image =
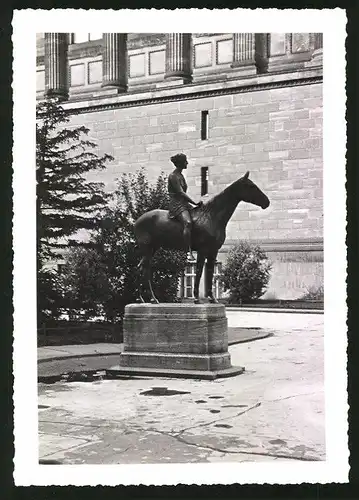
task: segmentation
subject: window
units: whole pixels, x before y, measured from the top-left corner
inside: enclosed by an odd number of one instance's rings
[[[103,38],[103,34],[101,33],[89,33],[89,39],[90,41],[95,40],[101,39]]]
[[[192,263],[187,263],[186,267],[182,275],[179,280],[179,296],[186,298],[193,298],[193,291],[195,279],[196,268],[196,264],[191,262]]]
[[[137,54],[134,54],[129,56],[129,74],[130,78],[137,77],[145,76],[146,69],[145,56],[146,58],[145,53],[141,53]]]
[[[179,295],[183,298],[192,299],[194,298],[193,293],[194,283],[195,281],[196,263],[187,263],[185,270],[182,276],[179,281],[180,289]],[[220,299],[222,295],[222,289],[221,285],[219,281],[219,275],[221,271],[222,264],[220,262],[216,262],[214,271],[213,280],[213,293],[216,299]],[[201,283],[200,288],[200,295],[203,296],[203,292],[205,283],[205,268],[203,271]]]
[[[184,297],[187,298],[193,298],[193,292],[195,277],[196,269],[196,265],[193,263],[188,263],[185,270],[184,281]]]
[[[69,66],[70,74],[70,87],[86,85],[85,84],[85,65],[83,64],[73,64]]]
[[[201,196],[203,196],[207,194],[208,192],[208,167],[201,167]]]
[[[41,70],[36,72],[36,90],[39,91],[44,91],[45,89],[45,71],[43,70]]]
[[[213,294],[216,299],[220,299],[222,295],[222,288],[221,284],[219,280],[219,275],[221,274],[222,264],[221,262],[216,262],[215,264],[213,276],[213,284],[212,286]],[[204,273],[204,282],[205,280],[205,271]],[[206,289],[206,284],[205,287]]]
[[[82,43],[94,40],[102,39],[103,34],[101,33],[86,33],[78,32],[72,34],[72,43],[74,44],[78,43]]]
[[[88,63],[88,83],[90,84],[102,82],[102,61],[92,61]]]
[[[233,42],[232,38],[227,40],[218,40],[217,42],[216,49],[216,63],[219,64],[228,64],[232,62],[233,60]]]
[[[208,139],[208,112],[207,110],[201,112],[201,139],[204,140]]]
[[[194,45],[194,67],[196,68],[209,67],[212,65],[212,43],[210,42],[205,42],[207,43],[202,43]]]
[[[161,74],[165,72],[165,50],[157,50],[149,53],[149,74],[152,75]]]

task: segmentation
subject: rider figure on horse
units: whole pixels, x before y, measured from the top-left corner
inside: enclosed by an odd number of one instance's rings
[[[170,205],[169,210],[170,218],[174,218],[178,220],[182,223],[183,231],[183,236],[187,252],[187,260],[195,260],[191,247],[191,237],[192,221],[189,204],[196,206],[201,206],[203,202],[196,203],[186,194],[187,190],[187,184],[181,170],[187,169],[188,162],[185,154],[179,153],[170,158],[175,167],[174,171],[168,176],[168,189],[170,200]]]

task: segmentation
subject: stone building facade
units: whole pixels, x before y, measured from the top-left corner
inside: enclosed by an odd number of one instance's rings
[[[99,145],[99,152],[112,154],[115,159],[104,172],[97,174],[110,190],[114,189],[116,179],[123,173],[146,167],[149,177],[154,179],[162,172],[169,173],[173,167],[169,159],[174,153],[185,152],[190,160],[186,176],[190,194],[195,200],[214,195],[249,170],[252,179],[269,197],[272,205],[265,211],[241,202],[227,226],[227,239],[219,255],[219,263],[224,263],[229,247],[243,239],[258,242],[273,261],[272,277],[266,296],[273,298],[299,298],[310,286],[319,287],[323,281],[323,182],[322,123],[322,33],[255,33],[213,34],[208,33],[128,34],[116,33],[88,34],[48,33],[37,35],[37,97],[58,96],[62,98],[64,108],[81,111],[72,117],[74,125],[84,124],[91,130],[90,135]],[[183,284],[182,293],[189,294],[193,271],[189,265]]]

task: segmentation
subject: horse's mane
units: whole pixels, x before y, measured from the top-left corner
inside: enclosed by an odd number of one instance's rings
[[[200,207],[195,207],[192,212],[193,216],[195,216],[197,220],[203,217],[212,217],[219,212],[219,206],[223,204],[223,197],[230,196],[229,192],[233,186],[237,181],[234,182],[225,188],[225,189],[220,192],[216,194],[207,201]]]

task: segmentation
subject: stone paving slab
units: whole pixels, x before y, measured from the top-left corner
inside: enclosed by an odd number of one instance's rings
[[[323,316],[307,315],[307,323],[298,315],[292,315],[299,319],[293,324],[286,318],[275,335],[255,342],[233,345],[230,349],[233,364],[246,366],[246,373],[233,378],[205,381],[141,377],[132,379],[46,384],[39,384],[39,404],[40,458],[58,460],[64,464],[81,463],[178,463],[244,461],[303,460],[316,461],[325,459],[324,376],[324,353]],[[168,396],[145,395],[156,386],[179,392]]]
[[[273,331],[284,330],[290,331],[291,329],[308,330],[315,329],[323,325],[324,319],[324,315],[319,313],[317,314],[312,314],[300,313],[294,314],[283,312],[278,312],[274,314],[270,312],[248,311],[240,311],[237,309],[226,309],[226,314],[229,328],[239,326],[243,328],[261,328]]]
[[[107,354],[114,354],[122,352],[122,344],[106,343],[98,343],[96,344],[68,345],[52,347],[53,346],[43,346],[38,348],[38,361],[63,358],[68,357],[87,356]]]

